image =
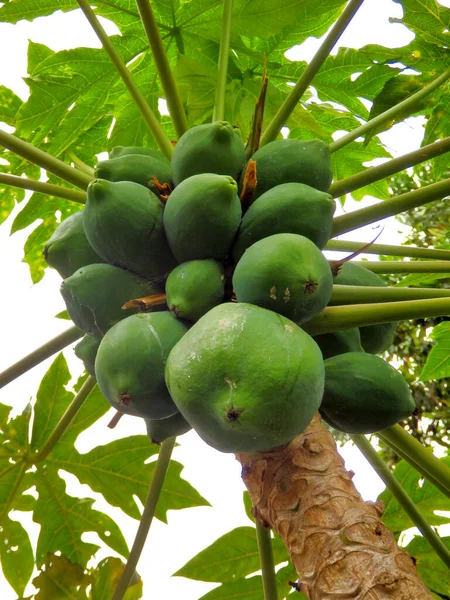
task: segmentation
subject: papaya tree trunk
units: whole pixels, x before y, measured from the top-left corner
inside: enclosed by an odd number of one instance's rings
[[[352,482],[352,473],[347,471],[331,434],[323,426],[318,414],[305,431],[284,447],[254,454],[238,454],[237,458],[242,465],[242,477],[251,497],[255,517],[275,531],[285,543],[299,577],[298,588],[311,600],[389,600],[430,600],[432,596],[418,576],[413,559],[397,545],[393,535],[380,519],[384,508],[381,502],[364,502]]]

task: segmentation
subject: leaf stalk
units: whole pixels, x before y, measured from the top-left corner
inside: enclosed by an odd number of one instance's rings
[[[396,273],[449,273],[450,277],[450,266],[448,261],[437,261],[430,260],[426,261],[351,261],[375,273],[387,274]]]
[[[230,43],[231,25],[233,0],[224,0],[222,23],[222,28],[220,44],[217,80],[215,99],[212,121],[223,121],[225,117],[225,97],[227,78]]]
[[[263,526],[257,518],[256,521],[256,533],[262,573],[264,600],[278,600],[278,594],[276,582],[276,577],[272,546],[271,531],[270,529]]]
[[[427,259],[446,260],[450,260],[450,250],[435,249],[429,248],[422,248],[410,246],[400,246],[374,243],[365,248],[363,254],[371,254],[395,256],[401,256]],[[329,240],[324,249],[328,251],[354,252],[359,250],[368,244],[366,242],[342,240]]]
[[[73,201],[82,204],[84,204],[86,200],[86,193],[80,191],[49,183],[8,174],[0,173],[0,184],[18,188],[31,190],[40,193]]]
[[[366,303],[387,302],[399,302],[407,300],[412,300],[450,297],[450,289],[429,288],[385,287],[363,286],[353,286],[334,284],[329,306]]]

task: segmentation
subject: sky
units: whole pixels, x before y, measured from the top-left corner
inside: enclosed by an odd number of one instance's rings
[[[169,577],[198,552],[223,534],[238,526],[249,524],[241,499],[245,488],[240,477],[240,467],[233,455],[222,454],[205,445],[192,431],[179,439],[180,447],[175,449],[174,457],[184,465],[183,475],[213,506],[168,512],[168,527],[155,519],[137,569],[144,577],[144,599],[181,597],[185,600],[196,600],[216,585]],[[59,292],[60,278],[55,271],[48,269],[42,281],[32,286],[27,264],[22,263],[23,245],[34,225],[9,237],[9,227],[22,205],[15,208],[12,214],[0,228],[0,279],[3,283],[3,292],[0,296],[0,309],[3,344],[0,354],[0,371],[67,328],[67,323],[53,317],[65,307]],[[56,51],[81,46],[99,47],[99,43],[80,10],[65,14],[57,13],[49,18],[41,18],[32,23],[24,21],[15,26],[0,24],[0,56],[8,58],[0,62],[0,84],[11,88],[24,100],[28,94],[28,89],[22,78],[26,76],[27,40],[46,44]],[[401,25],[389,23],[389,17],[401,17],[401,6],[389,0],[366,0],[338,45],[356,47],[371,43],[402,47],[410,41],[412,34]],[[114,439],[145,432],[143,420],[125,416],[113,432],[106,427],[113,413],[109,412],[77,440],[77,449],[85,453],[98,443],[105,444]],[[0,402],[14,406],[14,414],[19,413],[34,395],[40,381],[54,357],[38,366],[0,391]],[[357,450],[347,445],[341,451],[347,468],[355,472],[354,482],[364,499],[374,501],[384,486]],[[118,522],[131,548],[138,523],[105,503],[102,497],[79,483],[73,475],[61,473],[68,485],[67,492],[79,497],[91,496],[97,499],[94,507],[107,512]],[[423,132],[420,119],[408,119],[406,123],[398,125],[382,137],[395,157],[419,147]],[[310,59],[321,42],[313,38],[288,53],[290,59],[297,60]],[[399,238],[400,224],[388,219],[378,243],[395,243]],[[39,530],[26,512],[11,515],[24,523],[34,544]],[[74,378],[81,374],[82,366],[70,348],[65,353]],[[342,237],[350,239],[368,240],[373,238],[373,226]],[[16,596],[0,574],[0,597],[4,600],[15,600]],[[347,202],[345,211],[361,207],[361,203]],[[84,534],[85,541],[99,541],[96,534]],[[364,205],[376,202],[374,198],[365,198]],[[109,556],[113,552],[108,548],[99,557]],[[108,33],[115,33],[115,28],[108,25]],[[441,3],[450,7],[450,1]],[[28,594],[34,590],[29,585]]]

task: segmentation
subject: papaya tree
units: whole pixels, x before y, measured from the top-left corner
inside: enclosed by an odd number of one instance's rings
[[[395,0],[404,13],[394,20],[410,30],[413,40],[399,48],[371,43],[358,49],[337,45],[363,9],[365,0],[237,1],[110,0],[106,2],[9,0],[0,7],[0,25],[51,17],[57,12],[83,14],[102,46],[58,51],[30,41],[27,58],[29,97],[23,102],[10,88],[0,86],[0,180],[3,220],[19,204],[11,232],[34,225],[23,250],[34,284],[50,266],[62,276],[61,292],[72,326],[0,373],[0,386],[5,387],[47,359],[56,356],[26,410],[11,417],[11,405],[0,404],[0,553],[3,572],[18,598],[142,598],[144,565],[137,565],[153,518],[165,521],[167,513],[208,503],[180,474],[182,465],[171,457],[177,438],[193,428],[207,446],[235,457],[242,467],[245,509],[252,523],[227,533],[188,562],[176,575],[220,584],[202,598],[278,599],[291,596],[313,600],[352,598],[364,600],[449,598],[450,538],[440,536],[435,527],[447,524],[450,494],[450,459],[429,451],[410,432],[418,409],[394,354],[385,360],[396,330],[413,319],[442,318],[450,313],[450,290],[436,283],[450,274],[450,250],[423,244],[396,245],[339,236],[450,196],[449,79],[448,53],[450,10],[435,0]],[[364,502],[336,446],[342,432],[347,433],[387,486],[376,502]],[[125,436],[81,454],[75,444],[112,407],[116,410],[109,426],[121,428],[123,414],[146,426],[148,435]],[[421,146],[393,159],[381,134],[412,116],[421,116],[425,124]],[[447,377],[449,328],[445,319],[432,330],[435,342],[420,377],[441,380]],[[131,550],[112,515],[92,508],[95,494],[139,523]],[[413,189],[389,186],[390,177],[427,162],[433,168],[427,184]],[[287,59],[286,52],[311,37],[322,37],[318,50],[308,63]],[[69,472],[90,489],[90,497],[76,498],[67,493],[59,471]],[[73,344],[85,370],[73,385],[63,350]],[[337,215],[349,194],[356,200],[375,196],[376,203]],[[27,513],[40,528],[34,544],[16,514]],[[377,451],[376,439],[401,459],[392,469]],[[381,256],[379,261],[359,261],[362,252]],[[85,541],[86,532],[94,532],[102,546]],[[108,36],[106,20],[120,32]],[[144,581],[146,594],[152,596],[151,581]],[[348,253],[344,259],[331,257],[337,251]],[[398,284],[385,278],[401,274]]]

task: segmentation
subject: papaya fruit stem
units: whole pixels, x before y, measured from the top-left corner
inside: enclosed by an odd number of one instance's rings
[[[84,333],[76,327],[73,326],[46,343],[0,373],[0,388],[5,386],[37,365],[82,337]]]
[[[111,420],[108,424],[107,427],[111,429],[114,429],[122,417],[123,417],[124,413],[120,412],[121,411],[116,411],[115,415],[113,416]]]
[[[366,304],[357,304],[326,307],[319,315],[309,321],[302,324],[302,328],[311,335],[333,332],[351,327],[358,327],[400,320],[406,320],[440,316],[450,314],[450,298],[436,298],[432,299],[410,300],[398,302],[389,302]]]
[[[369,303],[399,301],[450,297],[450,289],[428,288],[387,287],[361,286],[356,285],[355,286],[334,284],[329,306]]]
[[[20,139],[15,136],[0,129],[0,145],[20,156],[25,159],[81,189],[86,190],[93,178],[45,152],[37,148],[31,144]]]
[[[235,455],[243,467],[242,476],[259,519],[265,521],[280,537],[285,544],[299,577],[298,589],[311,599],[330,598],[335,595],[348,598],[370,597],[374,600],[403,597],[418,600],[431,600],[431,594],[419,578],[413,561],[403,549],[399,548],[393,535],[381,520],[383,503],[364,502],[352,481],[352,474],[346,470],[331,433],[323,427],[317,414],[306,429],[285,446],[263,452]]]
[[[450,260],[450,250],[445,250],[415,247],[411,246],[401,246],[382,244],[372,244],[364,250],[364,254],[371,254],[397,256],[442,260]],[[342,240],[329,240],[324,249],[328,251],[358,251],[366,242]]]
[[[352,440],[379,476],[411,520],[448,568],[450,568],[450,554],[446,547],[438,535],[430,526],[427,521],[390,470],[367,439],[362,435],[355,434],[350,436]]]
[[[150,107],[142,93],[137,86],[133,77],[113,45],[110,39],[91,8],[87,0],[77,0],[80,7],[97,36],[101,42],[110,59],[128,90],[150,131],[154,138],[156,143],[163,154],[170,159],[173,152],[173,147],[169,138],[165,132],[155,114]]]
[[[347,214],[334,218],[333,223],[332,237],[334,237],[380,220],[445,197],[450,191],[450,177],[440,182],[428,185],[414,191],[405,193],[385,201],[380,202],[371,206],[353,211]]]
[[[335,198],[346,194],[392,175],[410,167],[444,154],[450,150],[450,137],[447,137],[442,140],[437,141],[421,148],[394,159],[387,161],[380,165],[368,168],[361,172],[347,178],[332,183],[328,192]]]
[[[82,204],[84,204],[86,200],[86,195],[84,192],[45,182],[30,179],[9,174],[0,173],[0,185],[2,184],[23,189],[27,189],[44,194],[55,197],[63,198],[69,200]]]
[[[166,100],[169,113],[173,123],[176,135],[179,137],[188,129],[188,124],[186,115],[166,52],[151,4],[148,0],[136,0],[137,7],[151,48],[152,54],[158,73],[165,95]]]
[[[379,126],[389,122],[393,123],[397,117],[401,116],[403,119],[414,112],[419,107],[417,106],[422,99],[438,88],[450,78],[450,68],[447,68],[444,72],[420,90],[386,111],[368,121],[330,144],[329,146],[330,154],[344,147],[356,139],[378,128]]]
[[[228,69],[228,62],[230,46],[230,40],[233,0],[223,0],[223,6],[222,27],[220,43],[218,67],[217,80],[215,98],[212,121],[223,121],[225,117],[225,98]]]
[[[123,310],[132,309],[136,309],[140,312],[147,312],[151,311],[154,306],[159,306],[165,304],[167,296],[164,292],[160,294],[153,294],[149,296],[133,299],[126,302],[122,307]]]
[[[434,485],[438,489],[450,499],[450,468],[433,455],[432,451],[425,449],[422,444],[398,425],[394,426],[376,433],[377,437],[393,450],[396,454],[405,460]]]
[[[172,437],[162,442],[158,456],[154,473],[146,500],[136,536],[128,558],[127,563],[113,595],[112,600],[122,600],[132,579],[149,531],[154,515],[165,477],[170,461],[176,438]]]
[[[328,261],[333,275],[333,277],[337,277],[341,271],[344,264],[359,255],[364,253],[367,248],[368,248],[377,240],[384,230],[384,226],[383,226],[373,240],[367,243],[362,245],[361,247],[344,258],[338,261]]]
[[[362,4],[364,0],[350,0],[317,52],[310,62],[293,88],[271,121],[262,135],[260,145],[261,147],[276,139],[281,129],[286,123],[312,81],[314,77],[320,69],[335,45],[340,38]]]
[[[38,453],[28,458],[28,462],[32,464],[36,464],[43,461],[53,449],[71,423],[96,384],[96,379],[90,375],[83,384],[79,391],[68,407],[58,423]]]
[[[271,531],[266,527],[256,518],[255,520],[256,526],[256,533],[262,576],[264,596],[264,600],[278,600],[278,594],[276,582],[276,578],[271,535]]]
[[[449,273],[450,278],[450,264],[446,261],[437,261],[430,260],[426,261],[351,261],[375,273],[389,274],[394,273]]]

